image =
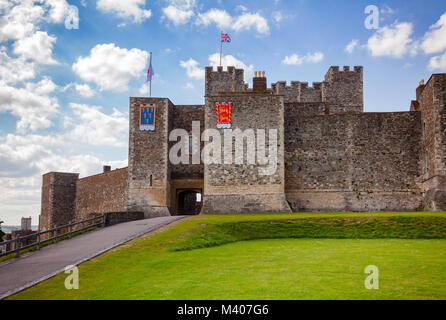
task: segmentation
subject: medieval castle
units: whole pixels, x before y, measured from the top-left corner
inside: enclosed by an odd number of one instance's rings
[[[112,212],[144,212],[145,217],[205,213],[226,213],[324,211],[391,211],[446,210],[446,74],[433,74],[427,83],[421,82],[416,91],[416,100],[411,102],[410,112],[363,113],[363,68],[331,67],[321,83],[291,82],[290,87],[284,82],[278,82],[267,88],[267,80],[260,71],[253,79],[253,89],[244,82],[244,69],[207,67],[205,71],[205,105],[175,105],[167,98],[130,98],[129,167],[112,171],[106,165],[102,174],[79,179],[79,174],[51,172],[43,176],[40,224],[42,230],[96,214]],[[192,132],[192,121],[199,122],[201,132],[207,128],[217,129],[216,103],[231,103],[231,125],[233,129],[264,129],[273,128],[277,130],[277,169],[274,175],[259,176],[258,164],[172,164],[169,160],[169,149],[174,142],[169,142],[169,133],[177,127]],[[143,110],[141,106],[154,107],[149,130],[141,130]]]

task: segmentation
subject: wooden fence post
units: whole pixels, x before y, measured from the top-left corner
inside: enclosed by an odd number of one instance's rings
[[[40,241],[41,243],[40,234],[40,229],[37,234],[37,249],[40,250]]]
[[[20,256],[20,242],[16,240],[15,242],[16,246],[16,258],[19,258]]]
[[[69,224],[69,239],[73,238],[72,237],[72,221],[70,221]]]
[[[57,240],[57,232],[58,230],[56,225],[53,233],[54,240],[53,238],[53,244],[56,244]]]

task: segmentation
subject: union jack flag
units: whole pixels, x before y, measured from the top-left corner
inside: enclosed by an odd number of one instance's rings
[[[231,39],[229,35],[227,34],[223,34],[222,32],[221,37],[221,42],[226,42],[230,43],[231,41]]]

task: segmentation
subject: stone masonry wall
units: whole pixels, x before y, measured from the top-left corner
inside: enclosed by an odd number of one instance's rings
[[[423,167],[422,171],[425,184],[425,194],[424,205],[426,210],[446,210],[446,133],[446,74],[434,74],[430,79],[425,86],[420,86],[417,90],[417,99],[420,106],[421,114],[421,120],[423,128],[423,141],[424,145],[423,162]]]
[[[217,67],[217,71],[213,71],[213,67],[205,67],[205,95],[216,94],[220,92],[240,92],[245,91],[246,87],[244,81],[244,69],[236,69],[233,67],[227,67],[227,71],[223,71],[223,67]]]
[[[128,168],[123,168],[80,179],[77,182],[76,197],[76,211],[75,220],[77,221],[89,218],[95,215],[112,212],[122,212],[126,211],[128,190]]]
[[[243,131],[247,129],[266,129],[266,150],[268,150],[269,134],[269,129],[276,129],[278,134],[278,153],[277,170],[274,175],[266,176],[260,175],[258,169],[260,165],[249,165],[245,160],[243,165],[229,164],[205,164],[204,187],[204,201],[202,213],[253,212],[284,212],[290,210],[284,196],[284,188],[283,141],[284,137],[283,124],[284,109],[282,96],[277,96],[267,93],[231,94],[229,93],[206,97],[205,123],[207,128],[217,129],[216,124],[216,114],[215,103],[220,102],[232,102],[232,130],[239,129]],[[220,128],[221,137],[224,142],[223,134],[224,130]],[[246,160],[247,146],[244,142],[245,154]],[[233,144],[233,155],[235,151],[235,144]]]
[[[40,228],[42,231],[50,229],[56,226],[65,225],[75,218],[76,184],[79,174],[51,172],[43,175],[41,207],[41,214],[39,218],[40,224]]]
[[[355,65],[354,70],[350,70],[350,67],[345,66],[341,72],[338,67],[331,67],[325,76],[325,80],[322,85],[322,101],[323,101],[330,105],[330,114],[349,113],[362,113],[364,104],[363,101],[363,68]]]
[[[170,215],[169,207],[170,205],[170,185],[168,151],[169,111],[173,106],[169,99],[165,98],[130,98],[129,125],[129,165],[128,169],[129,179],[128,204],[127,207],[128,211],[145,212],[145,218]],[[155,131],[141,131],[139,126],[140,104],[156,104]]]
[[[407,112],[405,113],[371,113],[298,117],[286,115],[285,130],[285,142],[286,186],[287,198],[294,211],[358,211],[381,210],[416,210],[422,203],[420,171],[421,135],[420,112]]]
[[[322,83],[317,82],[313,83],[312,87],[308,87],[308,82],[292,81],[290,86],[287,86],[285,81],[280,81],[271,85],[272,91],[275,94],[284,96],[284,103],[305,102],[322,102]]]
[[[192,122],[196,121],[200,122],[200,138],[204,128],[204,105],[177,105],[170,109],[172,110],[169,119],[171,129],[183,129],[187,131],[191,137],[192,134]],[[189,165],[180,164],[176,165],[171,165],[171,179],[203,179],[204,171],[204,167],[202,163],[198,164],[192,164],[192,155],[190,152],[190,160]],[[172,145],[176,144],[176,142],[169,142],[169,150]],[[200,143],[202,147],[204,143]]]
[[[296,119],[299,117],[305,117],[317,115],[323,115],[328,113],[328,107],[325,103],[319,102],[305,102],[307,103],[299,102],[295,102],[293,103],[285,103],[285,123],[289,117],[291,120]]]

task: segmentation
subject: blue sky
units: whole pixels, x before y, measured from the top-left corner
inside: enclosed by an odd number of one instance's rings
[[[442,1],[335,1],[283,0],[231,1],[175,0],[40,0],[0,1],[0,219],[7,224],[18,224],[21,216],[32,216],[35,225],[40,211],[41,174],[50,171],[79,172],[83,176],[98,173],[103,164],[111,164],[114,168],[127,166],[128,96],[144,96],[149,94],[145,81],[149,52],[153,52],[153,65],[156,74],[153,83],[153,96],[168,97],[176,104],[201,104],[204,100],[204,67],[218,62],[220,29],[230,34],[233,42],[224,45],[224,64],[245,68],[245,81],[250,82],[254,70],[265,70],[269,83],[280,81],[321,81],[331,65],[364,65],[365,112],[407,111],[419,81],[435,73],[446,72],[446,3]],[[366,29],[364,22],[368,15],[363,12],[368,5],[375,5],[379,11],[379,29]],[[78,17],[78,28],[68,28],[74,25]]]

